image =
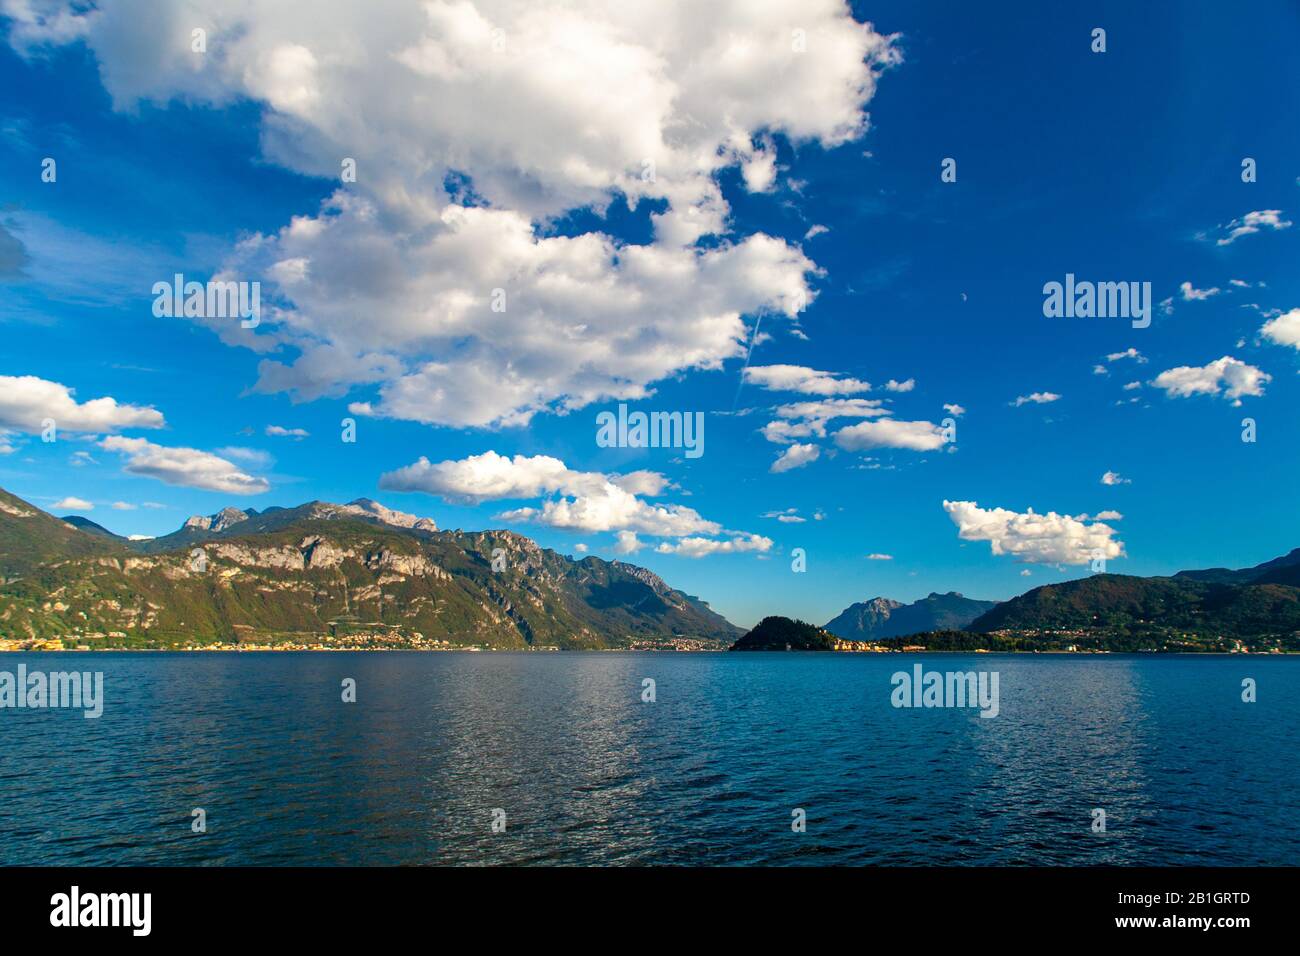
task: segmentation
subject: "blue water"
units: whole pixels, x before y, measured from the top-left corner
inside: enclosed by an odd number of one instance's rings
[[[1262,657],[744,654],[389,654],[5,654],[0,670],[103,670],[105,714],[88,721],[77,711],[0,710],[0,864],[1068,864],[1300,864],[1300,660]],[[892,708],[890,674],[919,662],[933,670],[996,670],[1000,675],[1000,715],[982,720],[974,710]],[[1258,681],[1258,703],[1241,702],[1243,677]],[[191,833],[191,809],[206,809],[208,832]],[[340,681],[357,680],[357,703],[342,703]],[[1107,833],[1092,833],[1092,808],[1107,811]],[[493,808],[506,810],[506,832],[491,832]],[[790,829],[794,808],[807,811],[806,833]],[[656,703],[640,700],[645,677],[656,680]]]

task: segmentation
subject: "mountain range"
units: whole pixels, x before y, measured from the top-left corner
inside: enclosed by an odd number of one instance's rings
[[[968,599],[956,591],[944,594],[934,593],[911,604],[906,604],[884,597],[853,604],[825,625],[824,629],[845,640],[868,641],[939,630],[960,630],[996,606],[998,602]]]
[[[83,518],[59,519],[6,492],[0,491],[0,639],[55,639],[146,646],[287,641],[325,645],[442,646],[594,648],[695,645],[725,647],[742,633],[699,599],[672,588],[645,568],[589,556],[575,561],[511,531],[440,531],[432,521],[396,512],[364,499],[344,505],[320,502],[259,512],[226,509],[211,516],[197,516],[169,536],[137,541],[122,538]]]
[[[283,643],[316,647],[650,648],[723,649],[745,633],[700,601],[640,566],[588,556],[575,561],[512,531],[441,531],[433,520],[395,511],[367,498],[341,504],[316,501],[292,508],[234,509],[190,517],[176,532],[153,539],[126,539],[81,516],[55,517],[0,489],[0,642],[68,640],[89,646],[176,646]],[[1002,603],[937,592],[908,605],[882,597],[851,605],[820,629],[799,623],[806,633],[792,640],[769,623],[766,644],[834,644],[827,634],[847,640],[960,648],[1051,649],[1078,645],[1109,649],[1223,650],[1246,647],[1300,650],[1300,548],[1250,568],[1187,570],[1165,578],[1104,574],[1038,587]]]

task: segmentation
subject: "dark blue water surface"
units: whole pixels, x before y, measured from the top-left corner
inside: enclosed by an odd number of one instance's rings
[[[89,721],[78,711],[0,710],[0,862],[7,864],[1156,864],[1300,864],[1300,660],[1251,656],[1081,656],[768,654],[382,653],[0,654],[0,670],[101,670],[105,676],[105,714]],[[994,670],[1000,673],[1000,715],[985,720],[969,709],[895,709],[890,676],[917,663],[936,670]],[[1258,702],[1242,703],[1241,681],[1257,680]],[[357,703],[341,702],[341,680],[357,681]],[[190,831],[195,807],[207,810],[207,833]],[[1092,808],[1106,810],[1107,832],[1092,832]],[[645,677],[656,680],[656,703],[641,702]],[[794,808],[807,811],[806,833],[790,828]],[[492,833],[493,809],[506,810],[506,832]]]

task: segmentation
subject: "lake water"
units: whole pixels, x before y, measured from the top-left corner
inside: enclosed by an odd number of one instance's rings
[[[90,720],[69,710],[0,710],[0,864],[645,864],[694,865],[880,864],[1295,864],[1300,862],[1300,659],[1229,656],[392,653],[4,654],[0,670],[100,670],[105,674],[104,716]],[[929,669],[998,671],[1001,713],[989,720],[970,709],[892,707],[890,675],[918,663]],[[192,809],[206,810],[207,833],[191,832]],[[1257,681],[1258,702],[1242,703],[1241,681]],[[341,701],[343,679],[357,681],[356,703]],[[1092,832],[1094,807],[1106,811],[1106,833]],[[656,702],[642,702],[642,680],[655,679]],[[806,811],[806,833],[791,831],[795,808]],[[495,808],[505,810],[506,832],[491,831]]]

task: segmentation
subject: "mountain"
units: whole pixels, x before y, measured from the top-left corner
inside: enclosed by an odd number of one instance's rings
[[[1146,578],[1111,574],[1099,574],[1082,579],[1039,587],[998,605],[972,622],[968,629],[975,632],[1069,631],[1097,635],[1120,635],[1150,638],[1154,642],[1191,636],[1203,642],[1231,638],[1279,637],[1287,647],[1294,643],[1300,630],[1300,588],[1268,582],[1236,584],[1184,576]]]
[[[969,599],[957,592],[942,594],[936,592],[909,605],[886,598],[878,597],[866,602],[855,603],[825,625],[825,629],[843,639],[857,641],[873,641],[923,632],[961,630],[981,615],[995,607],[998,602]]]
[[[727,645],[742,633],[701,600],[674,589],[647,569],[590,556],[576,562],[511,531],[438,531],[431,521],[403,515],[364,499],[344,506],[323,502],[256,512],[227,509],[161,538],[129,543],[80,530],[0,491],[0,639],[67,638],[100,646],[170,646],[224,642],[416,647],[445,646],[597,648],[639,646]]]
[[[1225,568],[1180,571],[1173,577],[1183,579],[1215,583],[1243,584],[1252,583],[1276,583],[1300,586],[1300,547],[1285,555],[1246,569],[1233,570]]]
[[[123,550],[121,545],[103,536],[90,534],[41,510],[21,499],[0,489],[0,582],[25,574],[46,563],[96,555],[116,554]]]
[[[355,518],[383,525],[417,531],[437,531],[437,524],[430,518],[423,518],[390,509],[370,499],[360,498],[344,505],[315,501],[293,508],[270,507],[261,512],[252,509],[244,510],[229,507],[209,516],[193,515],[176,531],[160,537],[131,543],[132,547],[144,553],[154,553],[196,546],[238,526],[241,533],[259,533],[277,530],[300,520],[328,520],[342,518]]]
[[[97,523],[82,516],[76,515],[65,515],[60,520],[76,529],[118,541],[126,541],[127,539],[115,534]]]
[[[770,616],[761,620],[758,625],[738,640],[729,650],[736,651],[829,651],[834,649],[836,637],[825,630],[801,621],[778,616]]]

